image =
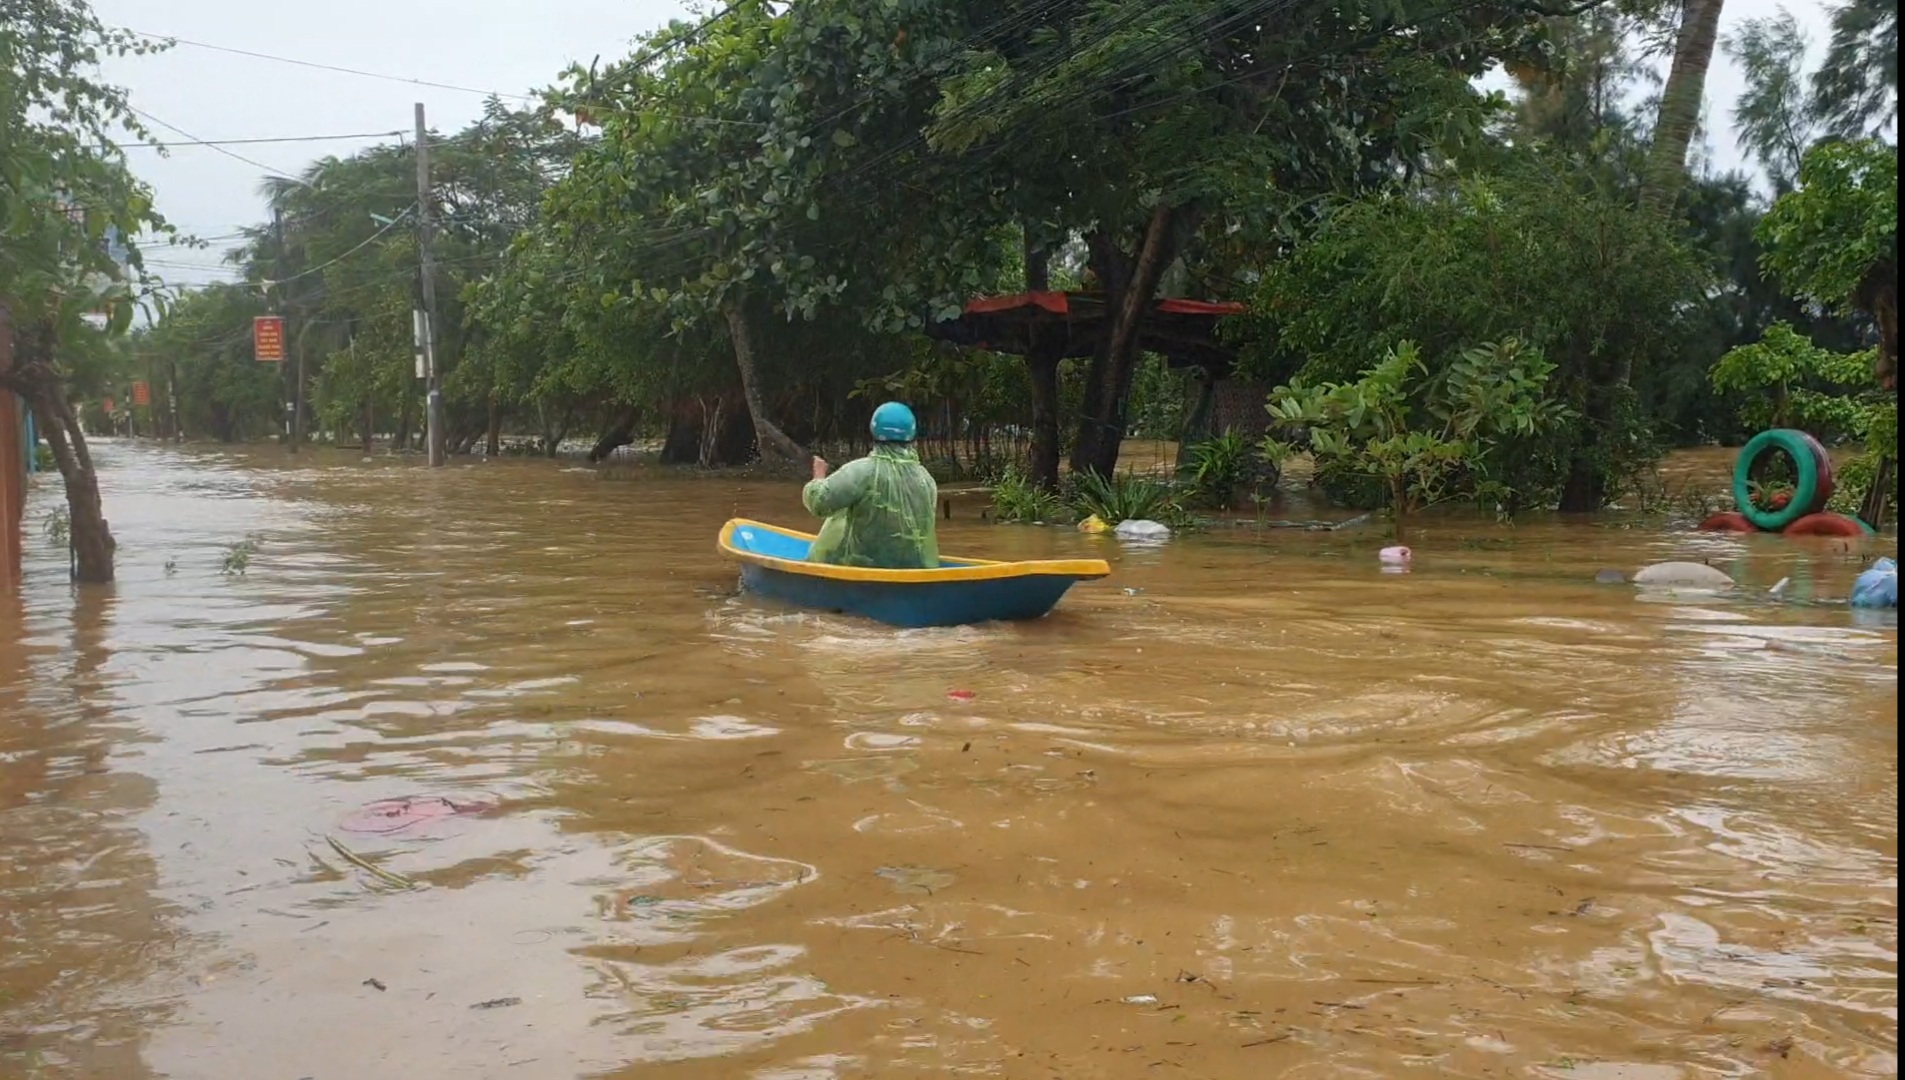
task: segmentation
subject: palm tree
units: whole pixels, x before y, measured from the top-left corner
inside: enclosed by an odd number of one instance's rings
[[[1707,74],[1716,45],[1723,0],[1685,0],[1675,41],[1674,56],[1662,94],[1645,169],[1640,200],[1643,207],[1659,210],[1672,206],[1686,178],[1686,157],[1700,118]]]

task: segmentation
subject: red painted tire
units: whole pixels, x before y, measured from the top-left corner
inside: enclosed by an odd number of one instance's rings
[[[1796,520],[1782,531],[1782,535],[1795,536],[1861,537],[1871,534],[1866,526],[1856,519],[1836,513],[1825,512],[1807,515]]]
[[[1697,526],[1699,531],[1749,533],[1759,530],[1742,514],[1736,511],[1715,513],[1704,520]]]

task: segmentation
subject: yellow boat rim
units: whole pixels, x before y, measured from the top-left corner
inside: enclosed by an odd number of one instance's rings
[[[732,541],[734,531],[749,527],[813,542],[816,535],[748,519],[729,519],[719,534],[718,546],[722,553],[740,561],[793,574],[853,582],[905,584],[925,584],[995,580],[1035,576],[1062,576],[1083,579],[1106,578],[1111,572],[1108,562],[1096,559],[1078,559],[1008,562],[954,557],[961,565],[924,569],[884,569],[846,566],[777,558],[739,549]]]

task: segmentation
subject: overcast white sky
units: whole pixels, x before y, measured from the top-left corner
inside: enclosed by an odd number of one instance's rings
[[[315,9],[241,0],[178,0],[165,4],[126,0],[94,0],[102,21],[151,34],[408,78],[518,94],[550,84],[568,62],[625,57],[634,36],[707,7],[670,0],[329,0]],[[168,53],[113,61],[105,75],[130,90],[134,106],[198,139],[235,139],[409,131],[414,101],[423,101],[433,128],[453,132],[480,115],[481,95],[316,69],[180,44]],[[344,155],[380,139],[358,141],[266,143],[225,148],[259,164],[246,163],[209,146],[178,146],[166,158],[149,149],[130,149],[135,169],[155,188],[160,209],[179,229],[205,238],[226,236],[265,217],[258,181],[268,169],[294,175],[309,162],[328,154]],[[1730,59],[1717,57],[1706,91],[1715,163],[1724,169],[1743,163],[1730,133],[1730,113],[1743,81]],[[229,277],[213,251],[162,249],[149,252],[168,281],[184,284]],[[1728,0],[1722,29],[1777,11],[1781,0]],[[1819,47],[1828,33],[1820,0],[1786,0]],[[154,124],[161,135],[185,137]]]

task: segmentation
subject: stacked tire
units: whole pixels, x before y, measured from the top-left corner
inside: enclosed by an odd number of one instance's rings
[[[1749,441],[1737,457],[1733,477],[1733,492],[1739,514],[1756,529],[1768,532],[1785,532],[1803,519],[1822,514],[1834,494],[1836,481],[1828,453],[1819,441],[1805,432],[1791,429],[1773,429],[1762,432]],[[1752,499],[1752,478],[1761,459],[1776,453],[1784,453],[1793,463],[1796,476],[1795,489],[1787,502],[1775,508],[1760,507]]]

